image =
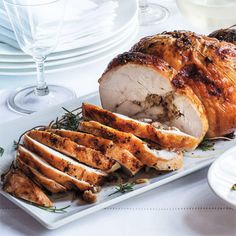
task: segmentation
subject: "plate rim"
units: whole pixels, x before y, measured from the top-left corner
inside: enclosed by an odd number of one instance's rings
[[[89,65],[89,64],[94,63],[103,59],[110,56],[115,55],[120,52],[121,46],[123,51],[126,47],[122,47],[123,40],[116,45],[108,50],[103,51],[98,54],[94,56],[83,59],[79,59],[79,55],[77,60],[73,62],[67,63],[60,65],[55,65],[48,67],[45,65],[46,66],[45,73],[48,74],[57,72],[64,71],[71,69]],[[15,70],[11,68],[7,69],[0,69],[0,76],[16,76],[31,75],[35,75],[36,71],[32,68],[27,68],[19,71],[20,70]],[[132,33],[129,41],[127,42],[130,46],[136,38],[138,31],[138,27],[136,27]],[[114,48],[114,51],[110,50]]]
[[[134,21],[131,28],[127,31],[126,31],[116,40],[109,44],[104,46],[99,49],[94,50],[87,53],[79,54],[77,54],[60,59],[50,60],[47,59],[45,63],[45,67],[51,67],[65,64],[80,60],[85,60],[91,57],[91,56],[95,56],[112,49],[115,47],[119,46],[119,45],[130,37],[136,32],[137,28],[137,23],[138,22]],[[6,70],[4,69],[11,70],[15,70],[22,69],[22,67],[29,70],[35,70],[35,65],[34,61],[27,61],[23,62],[15,61],[7,62],[9,61],[0,61],[0,74],[2,70]],[[1,63],[6,64],[8,64],[6,66],[2,65],[1,64]]]
[[[104,40],[104,42],[99,42],[99,47],[95,46],[97,45],[92,45],[84,48],[88,48],[87,49],[77,48],[60,52],[54,52],[49,55],[47,59],[47,61],[54,61],[66,59],[72,57],[78,56],[91,53],[92,52],[97,50],[101,50],[101,49],[112,45],[117,43],[117,42],[122,40],[127,34],[131,33],[132,29],[131,27],[135,28],[136,27],[138,23],[137,24],[138,19],[134,18],[132,22],[130,22],[129,27],[121,32],[121,34],[117,37],[112,37],[112,38],[108,40]],[[34,63],[34,62],[31,57],[25,54],[19,55],[5,55],[5,54],[0,56],[0,60],[1,58],[4,63]],[[66,57],[57,54],[66,54]],[[21,62],[18,61],[22,60],[21,61]]]

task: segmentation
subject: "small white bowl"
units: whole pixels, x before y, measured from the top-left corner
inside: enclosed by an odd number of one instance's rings
[[[218,159],[217,157],[216,161],[210,166],[208,173],[208,181],[209,185],[215,194],[227,203],[227,204],[236,209],[236,192],[231,189],[234,183],[235,185],[236,183],[236,146],[223,153]]]

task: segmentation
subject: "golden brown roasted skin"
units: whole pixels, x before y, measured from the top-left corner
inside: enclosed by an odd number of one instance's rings
[[[168,63],[154,55],[150,55],[138,52],[126,52],[115,57],[109,64],[99,81],[99,89],[102,107],[108,110],[129,116],[133,118],[150,118],[155,121],[167,124],[169,126],[173,126],[178,128],[182,131],[197,138],[198,138],[199,144],[204,137],[209,127],[205,109],[202,103],[190,87],[186,84],[184,87],[178,88],[172,84],[172,80],[176,77],[177,73]],[[129,74],[131,70],[136,71],[135,70],[139,69],[141,77],[145,75],[144,79],[137,82],[138,74],[132,77],[132,73]],[[147,111],[158,107],[162,109],[162,113],[152,112],[150,113]],[[119,73],[122,67],[126,67],[131,65],[133,69]],[[175,100],[181,96],[183,102],[177,105]],[[194,119],[197,129],[196,129],[188,124]],[[132,87],[129,87],[131,83],[127,79],[124,83],[122,76],[128,78],[133,82]],[[126,110],[122,109],[126,101],[130,102]],[[152,70],[151,75],[144,72],[144,70]],[[161,82],[157,80],[160,75],[164,78]],[[136,112],[129,112],[134,105]],[[142,96],[138,96],[134,99],[132,94],[139,94]],[[155,101],[155,96],[160,96],[159,101]],[[152,77],[154,72],[156,75],[156,82]],[[163,142],[161,145],[165,146],[169,142]],[[179,148],[180,146],[175,144],[173,148]],[[126,84],[121,89],[119,84]],[[117,75],[113,79],[112,77],[113,73]],[[168,94],[171,99],[167,101]],[[189,113],[189,107],[193,111]],[[139,117],[140,113],[144,113],[140,117]],[[146,97],[142,95],[146,93]],[[105,95],[109,93],[109,96]],[[114,83],[115,80],[117,84]]]
[[[160,152],[151,150],[142,140],[130,133],[122,132],[94,121],[89,121],[87,122],[80,122],[79,129],[84,132],[90,133],[94,135],[109,139],[123,148],[127,150],[140,160],[143,164],[157,169],[165,171],[172,170],[180,169],[183,165],[183,157],[182,153],[178,152],[167,152],[161,155],[161,149]],[[168,157],[170,153],[171,157]]]
[[[66,188],[55,181],[51,179],[48,178],[40,173],[35,169],[28,165],[18,158],[16,160],[16,164],[18,168],[22,171],[35,182],[40,186],[41,186],[48,190],[49,192],[54,193],[66,192]]]
[[[221,41],[231,42],[232,43],[236,45],[236,29],[234,27],[230,27],[225,29],[220,29],[213,32],[208,35],[208,37],[215,38],[216,38]]]
[[[184,133],[177,135],[176,133],[166,132],[163,130],[155,128],[153,125],[146,123],[142,123],[138,121],[124,116],[124,117],[101,108],[91,104],[83,103],[82,108],[84,118],[89,120],[93,120],[101,123],[102,124],[106,125],[118,130],[131,133],[141,138],[146,139],[159,144],[161,147],[173,149],[183,149],[190,150],[195,148],[198,144],[198,139],[192,136],[188,135]]]
[[[27,136],[28,135],[24,135],[24,145],[26,148],[39,156],[51,165],[61,171],[80,180],[84,180],[92,185],[97,185],[101,184],[104,180],[106,173],[89,167],[80,163],[79,163],[68,157],[69,158],[64,158],[60,156],[58,152],[52,152],[48,151],[51,149],[46,149],[45,146]]]
[[[89,183],[82,180],[79,180],[61,171],[60,171],[53,167],[48,164],[35,154],[28,150],[22,146],[19,146],[18,149],[17,158],[18,158],[23,162],[35,169],[43,175],[50,179],[51,179],[62,185],[68,189],[69,190],[74,189],[83,191],[86,190],[91,189],[92,185],[89,184]]]
[[[118,145],[113,143],[111,140],[105,139],[101,137],[97,137],[91,134],[79,132],[77,131],[61,130],[55,129],[50,129],[49,131],[63,137],[66,137],[79,144],[100,151],[106,156],[116,161],[125,168],[126,172],[127,172],[131,175],[135,175],[143,166],[143,164],[134,156],[127,150],[118,146]]]
[[[52,202],[40,188],[26,176],[23,172],[18,169],[14,169],[10,170],[5,177],[5,180],[3,186],[3,190],[14,196],[18,198],[20,198],[35,204],[46,207],[50,207],[53,206]]]
[[[62,137],[68,138],[78,144],[87,147],[97,150],[105,154],[106,150],[111,147],[113,146],[113,142],[110,140],[95,136],[90,134],[84,133],[77,131],[64,130],[54,129],[50,129],[46,131],[48,131]]]
[[[101,170],[106,171],[110,170],[116,164],[114,160],[112,160],[105,156],[100,152],[90,148],[84,147],[86,146],[79,145],[76,143],[67,138],[64,138],[58,135],[44,131],[34,130],[27,132],[28,136],[29,136],[37,141],[42,143],[58,151],[70,156],[79,161],[91,167],[93,167]]]
[[[183,88],[188,84],[204,105],[208,119],[209,125],[209,129],[207,135],[211,137],[221,136],[232,132],[236,130],[236,46],[233,44],[193,33],[184,31],[176,31],[172,32],[166,32],[141,39],[130,51],[140,52],[160,57],[168,63],[179,72],[171,82],[178,88]]]
[[[108,149],[107,148],[106,155],[109,157],[115,160],[123,166],[121,167],[124,167],[125,172],[130,175],[133,176],[140,171],[143,166],[144,166],[141,161],[134,156],[131,152],[118,145],[112,145],[114,146]]]

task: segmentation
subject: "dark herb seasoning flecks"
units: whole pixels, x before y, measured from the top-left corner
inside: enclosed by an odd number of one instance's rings
[[[202,150],[203,151],[207,151],[214,150],[215,141],[214,143],[213,141],[206,139],[205,139],[199,144],[198,148]]]
[[[4,153],[4,148],[0,147],[0,158]]]
[[[232,185],[234,186],[231,187],[231,190],[236,191],[236,183]]]

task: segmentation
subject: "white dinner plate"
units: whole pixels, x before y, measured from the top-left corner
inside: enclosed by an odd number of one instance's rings
[[[77,56],[90,53],[91,52],[106,48],[116,43],[129,34],[137,25],[138,16],[136,13],[136,15],[133,19],[122,32],[121,31],[118,35],[103,41],[97,43],[93,45],[83,47],[78,47],[78,43],[76,46],[79,48],[77,48],[70,50],[59,52],[55,52],[53,53],[48,56],[47,61],[57,60],[64,59],[70,57]],[[15,48],[3,43],[0,43],[0,61],[3,62],[15,62],[19,63],[26,62],[33,62],[33,61],[32,57],[25,54],[21,51],[19,49]],[[0,34],[0,42],[2,36]]]
[[[236,147],[234,147],[229,150],[221,155],[211,166],[208,172],[208,181],[209,185],[216,195],[232,207],[236,209],[236,192],[231,189],[234,183],[235,185],[236,183]]]
[[[104,59],[102,58],[111,57],[130,49],[130,47],[134,44],[135,40],[138,30],[138,28],[135,28],[133,32],[129,35],[118,44],[114,46],[110,47],[104,51],[100,53],[95,52],[90,54],[82,59],[81,60],[80,56],[77,57],[67,58],[63,60],[58,60],[52,63],[54,64],[52,65],[47,65],[53,61],[47,63],[45,63],[46,69],[46,73],[52,73],[57,71],[61,71],[72,68],[84,66],[89,64]],[[34,74],[36,73],[35,68],[33,65],[32,68],[24,68],[24,64],[22,62],[22,66],[17,68],[4,68],[0,69],[0,75],[29,75]]]
[[[221,154],[226,150],[235,145],[235,140],[225,142],[221,140],[215,144],[214,150],[202,151],[198,149],[192,152],[184,152],[184,166],[181,170],[161,174],[163,175],[155,174],[149,179],[149,183],[143,184],[135,185],[133,191],[122,194],[120,193],[109,195],[115,191],[115,186],[105,186],[99,194],[98,201],[93,204],[86,204],[79,201],[72,201],[72,196],[68,194],[65,195],[59,199],[53,198],[56,207],[61,207],[71,205],[67,210],[67,212],[62,214],[57,214],[48,212],[20,200],[0,190],[0,193],[28,213],[43,225],[50,229],[56,228],[61,226],[104,208],[133,197],[160,186],[175,180],[207,166],[211,163]],[[0,125],[1,134],[5,134],[0,136],[0,146],[5,150],[0,163],[0,175],[6,172],[11,164],[15,156],[15,152],[13,146],[13,141],[18,139],[21,134],[27,130],[38,125],[46,125],[51,121],[63,115],[64,111],[61,107],[64,107],[70,110],[81,106],[81,102],[93,103],[91,104],[100,105],[100,99],[98,93],[94,93],[89,95],[69,101],[69,102],[48,108],[43,111],[32,114],[16,120],[4,123]],[[140,179],[140,174],[135,177]],[[91,221],[91,228],[93,224]]]
[[[90,46],[71,50],[55,53],[53,53],[47,57],[47,62],[56,61],[63,60],[67,58],[76,57],[80,56],[81,60],[90,56],[88,55],[92,55],[100,53],[119,44],[121,41],[125,39],[132,34],[137,27],[138,23],[136,18],[134,21],[132,21],[128,28],[122,32],[116,37],[112,38],[109,40]],[[26,67],[31,64],[31,68],[34,62],[32,58],[32,57],[29,56],[24,54],[20,56],[14,55],[0,55],[0,68],[6,69],[9,68],[14,68],[21,67],[24,65]],[[6,44],[2,47],[6,48]],[[0,46],[1,48],[1,43]]]
[[[119,36],[123,31],[127,30],[137,17],[138,10],[137,1],[135,0],[128,0],[130,1],[123,0],[119,0],[119,6],[117,9],[116,16],[114,20],[114,23],[111,30],[111,33],[102,35],[103,36],[96,37],[95,36],[93,40],[89,40],[89,42],[85,40],[84,42],[75,40],[71,42],[69,42],[65,49],[58,51],[59,53],[63,51],[64,52],[71,50],[80,48],[82,53],[88,52],[89,47],[91,46],[93,47],[92,51],[96,49],[95,46],[100,47],[102,43],[105,43],[114,38],[119,37]],[[20,56],[25,55],[21,50],[11,47],[0,44],[0,55],[16,55]],[[64,56],[64,54],[60,54],[57,56]],[[57,48],[55,51],[57,52]],[[84,48],[84,52],[82,52],[83,50]]]

